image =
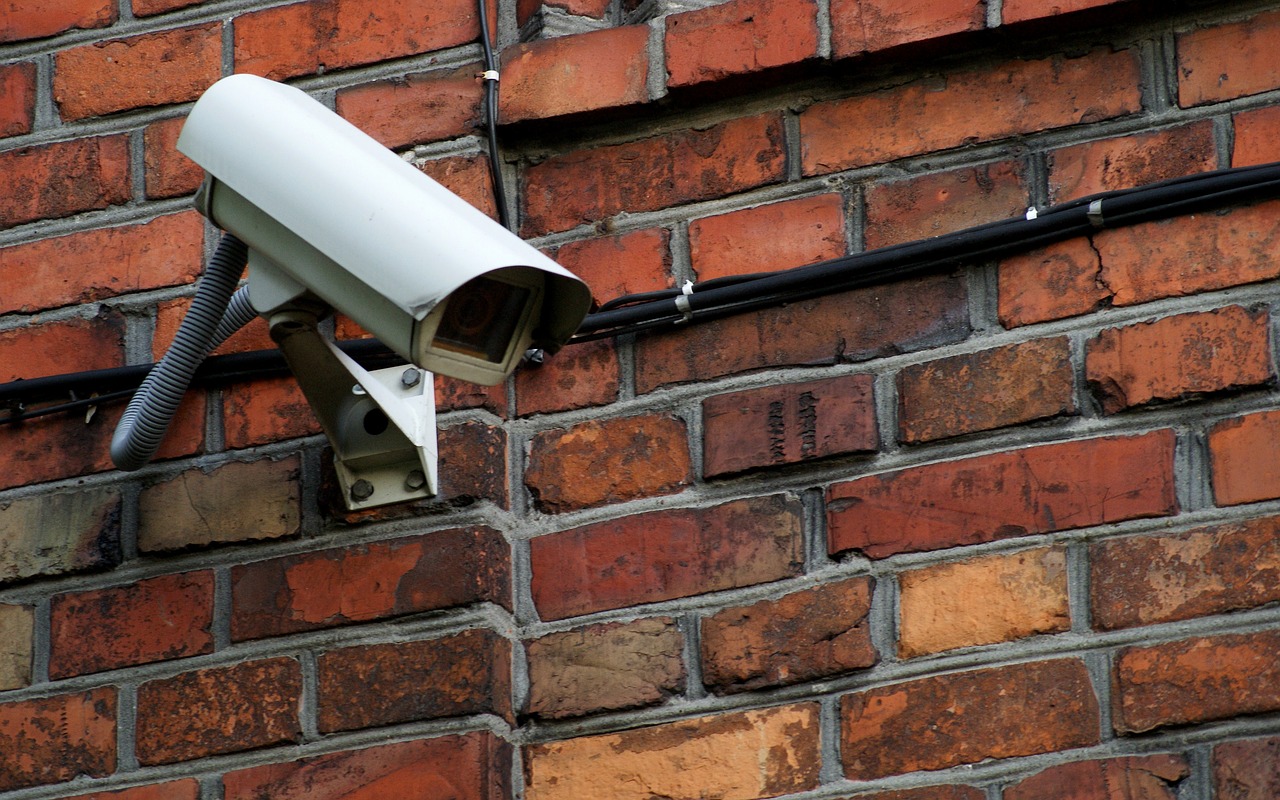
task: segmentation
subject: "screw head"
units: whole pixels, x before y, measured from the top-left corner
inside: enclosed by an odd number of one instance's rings
[[[353,395],[359,396],[363,396],[367,394],[367,392],[363,386],[359,384],[352,385],[351,391]]]
[[[405,489],[411,491],[417,491],[423,488],[426,484],[426,475],[420,470],[415,470],[410,471],[406,477],[405,482]]]
[[[422,377],[420,371],[416,368],[410,367],[403,372],[401,378],[402,385],[406,388],[411,388],[417,386],[421,381]]]
[[[367,480],[363,479],[359,479],[350,486],[350,494],[352,498],[357,501],[363,501],[368,499],[374,494],[374,486]]]

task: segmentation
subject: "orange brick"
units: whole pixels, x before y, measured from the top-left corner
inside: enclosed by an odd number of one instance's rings
[[[1179,784],[1190,775],[1190,768],[1185,757],[1178,755],[1151,755],[1069,763],[1051,767],[1004,790],[1004,800],[1040,800],[1060,793],[1064,787],[1069,787],[1074,797],[1080,800],[1108,800],[1116,796],[1115,787],[1123,787],[1121,796],[1135,800],[1176,800]]]
[[[74,28],[100,28],[113,24],[117,18],[117,4],[112,0],[26,0],[7,9],[0,21],[0,43],[47,37]]]
[[[74,694],[58,695],[40,699],[0,704],[0,752],[23,755],[0,759],[0,790],[6,791],[32,786],[68,781],[79,776],[103,777],[112,774],[116,767],[116,693],[114,687],[104,687]]]
[[[116,367],[124,365],[124,318],[117,312],[103,310],[95,318],[46,323],[0,332],[0,381],[4,381]]]
[[[676,87],[723,79],[730,76],[748,75],[813,59],[818,55],[817,3],[813,0],[732,0],[715,6],[670,15],[665,18],[665,50],[668,87]]]
[[[193,194],[199,187],[204,175],[204,170],[176,150],[177,140],[186,118],[175,118],[150,124],[144,131],[144,155],[146,192],[149,198],[165,198]]]
[[[8,190],[0,201],[0,229],[44,218],[57,218],[126,202],[131,198],[127,136],[118,135],[75,140],[0,152],[0,174],[5,175]]]
[[[157,304],[155,322],[152,340],[152,358],[157,361],[165,355],[172,343],[175,336],[191,305],[191,299],[185,297]],[[211,355],[217,355],[277,349],[275,342],[271,340],[265,320],[256,318],[212,351]]]
[[[1029,201],[1029,192],[1024,179],[1022,165],[1016,162],[1000,162],[981,166],[928,175],[891,183],[876,184],[866,191],[866,247],[870,249],[919,240],[990,222],[1024,215]]]
[[[132,11],[137,16],[148,16],[197,5],[206,0],[132,0]]]
[[[426,161],[419,166],[423,172],[449,190],[476,208],[492,218],[497,219],[497,210],[488,158],[483,156],[457,156]]]
[[[578,16],[587,16],[599,19],[603,18],[608,11],[610,6],[609,0],[551,0],[547,3],[542,0],[517,0],[517,25],[522,26],[540,10],[544,8],[554,8]]]
[[[81,46],[57,53],[54,80],[54,97],[65,120],[76,120],[132,109],[194,100],[221,76],[221,22]]]
[[[1048,2],[1041,0],[1005,0],[1002,9],[1002,21],[1007,24],[1049,17],[1054,17],[1079,11],[1096,8],[1118,3],[1123,0],[1052,0]]]
[[[625,295],[669,288],[675,284],[671,271],[670,230],[659,228],[650,228],[619,235],[584,240],[563,244],[551,254],[554,259],[588,284],[597,304]]]
[[[1137,53],[1106,49],[1078,57],[1009,62],[984,70],[952,73],[938,79],[927,79],[872,94],[814,104],[799,115],[804,174],[813,175],[896,160],[903,157],[985,141],[1121,116],[1141,110]],[[973,108],[988,109],[984,114],[974,115]],[[878,124],[868,127],[866,120],[878,120]],[[862,135],[850,136],[849,130],[857,130]]]
[[[199,783],[194,779],[183,779],[160,784],[153,784],[124,790],[108,792],[100,792],[84,795],[77,795],[70,800],[199,800],[200,790]]]
[[[1005,259],[998,266],[998,311],[1001,323],[1007,328],[1090,313],[1099,308],[1109,299],[1110,293],[1101,279],[1101,260],[1090,238],[1079,237],[1024,254]]]
[[[24,62],[0,68],[0,137],[16,136],[30,132],[33,126],[36,90],[36,69],[34,63]]]
[[[1185,175],[1213,170],[1218,166],[1212,121],[1206,120],[1177,128],[1074,145],[1051,152],[1048,157],[1050,202],[1059,203],[1102,192],[1130,188]]]
[[[1054,547],[972,559],[904,572],[900,576],[900,613],[898,655],[902,658],[912,658],[958,648],[1012,641],[1034,635],[1062,632],[1070,629],[1065,548]]]
[[[515,45],[503,51],[500,101],[501,117],[506,122],[545,118],[638,104],[648,100],[648,27],[641,25],[611,28]]]
[[[1231,166],[1238,167],[1265,164],[1280,161],[1280,109],[1280,105],[1235,114],[1233,118],[1234,134]]]
[[[416,144],[455,138],[472,133],[481,121],[483,82],[475,77],[479,67],[474,65],[449,72],[413,75],[397,80],[362,85],[337,92],[336,109],[338,113],[387,147],[393,149],[401,149]]]
[[[1280,411],[1267,411],[1241,416],[1218,423],[1210,429],[1208,439],[1212,471],[1212,484],[1216,504],[1226,506],[1252,502],[1280,497]]]
[[[225,441],[228,448],[235,449],[316,434],[322,430],[293,376],[286,377],[235,383],[224,388],[223,402]]]
[[[619,365],[616,347],[611,340],[604,339],[570,346],[551,356],[540,366],[526,365],[515,373],[517,415],[525,415],[568,410],[611,403],[617,398],[619,383]]]
[[[1178,102],[1183,108],[1264,92],[1280,86],[1280,69],[1273,57],[1276,47],[1280,45],[1280,12],[1265,12],[1245,21],[1189,31],[1176,37],[1178,89]]]
[[[831,5],[833,50],[838,59],[919,42],[923,42],[986,27],[985,3],[974,0],[848,0],[833,0]]]
[[[695,220],[689,224],[690,258],[699,280],[787,269],[845,255],[847,246],[844,228],[843,197],[837,193],[790,200]]]

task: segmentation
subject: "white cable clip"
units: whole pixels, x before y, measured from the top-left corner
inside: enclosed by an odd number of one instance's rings
[[[691,305],[689,298],[693,293],[694,289],[694,283],[687,279],[681,290],[682,293],[675,298],[675,303],[677,310],[683,314],[681,322],[688,322],[692,320],[693,316]]]
[[[1037,219],[1038,215],[1038,211],[1033,205],[1027,208],[1025,215],[1025,220],[1030,221]]]
[[[486,70],[476,75],[484,80],[490,80],[495,82],[499,82],[499,72],[496,70]]]
[[[1088,207],[1086,216],[1092,226],[1096,228],[1101,228],[1105,227],[1102,209],[1102,199],[1096,199],[1091,201]]]

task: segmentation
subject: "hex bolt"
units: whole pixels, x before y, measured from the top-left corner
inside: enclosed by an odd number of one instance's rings
[[[406,388],[411,388],[417,386],[420,382],[422,377],[420,372],[417,368],[410,367],[405,370],[401,377],[402,385]]]
[[[359,479],[350,486],[350,494],[353,500],[362,501],[369,499],[374,493],[374,487],[370,482],[364,479]]]
[[[354,384],[351,390],[353,395],[359,396],[363,396],[367,394],[367,392],[363,386],[359,384]]]
[[[423,488],[426,484],[426,475],[420,470],[415,470],[410,471],[406,477],[404,487],[409,491],[417,491]]]

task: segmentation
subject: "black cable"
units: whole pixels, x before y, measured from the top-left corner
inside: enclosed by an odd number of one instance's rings
[[[486,0],[477,0],[485,71],[481,77],[485,82],[484,111],[489,152],[489,164],[495,199],[500,223],[509,230],[513,230],[508,211],[504,185],[501,172],[501,158],[497,138],[498,96],[498,70],[495,56],[490,38]]]

